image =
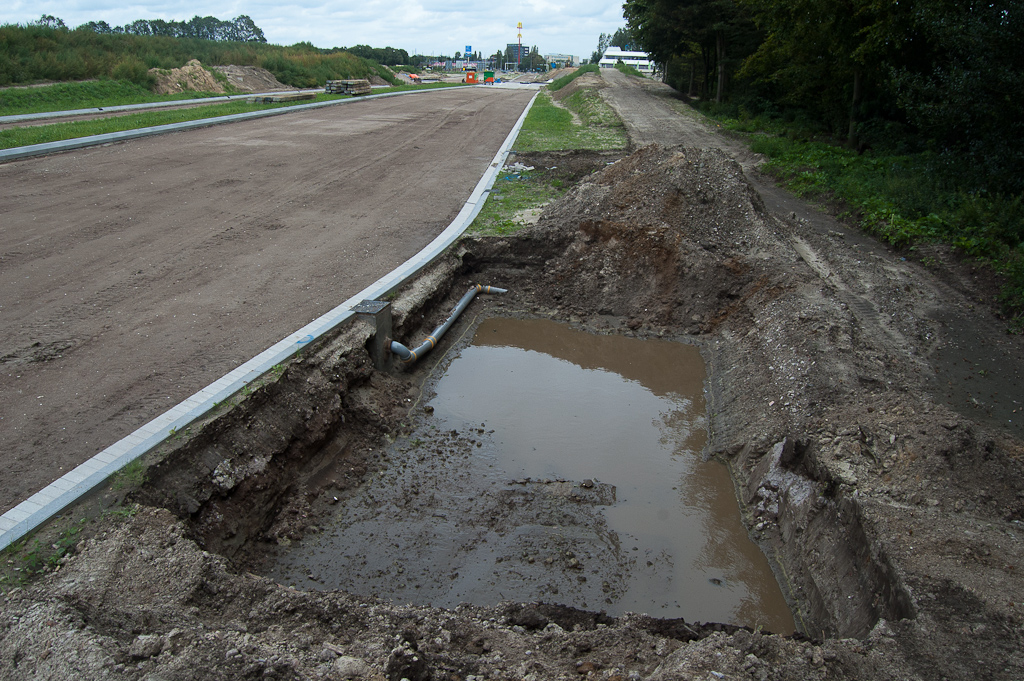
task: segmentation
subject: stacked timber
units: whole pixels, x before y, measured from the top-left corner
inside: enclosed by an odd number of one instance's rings
[[[325,88],[325,92],[329,94],[337,94],[358,95],[369,94],[372,90],[369,80],[363,79],[354,79],[352,80],[327,80]]]
[[[264,95],[247,97],[246,101],[249,103],[272,103],[298,101],[315,99],[316,94],[311,92],[306,93],[293,93],[274,95]]]

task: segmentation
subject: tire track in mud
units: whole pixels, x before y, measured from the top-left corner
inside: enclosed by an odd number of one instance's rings
[[[879,348],[899,348],[902,358],[915,364],[922,375],[921,388],[966,417],[1024,438],[1024,398],[1013,400],[1012,395],[1024,395],[1024,342],[998,328],[985,309],[979,309],[964,298],[964,293],[932,276],[924,276],[921,267],[898,256],[872,237],[847,227],[779,187],[757,170],[763,158],[714,130],[683,104],[673,89],[661,83],[629,77],[611,68],[600,73],[614,85],[599,91],[624,122],[634,147],[650,144],[720,149],[739,163],[749,184],[756,190],[779,232],[788,236],[795,254],[805,262],[847,307],[864,335],[860,340]],[[912,301],[913,313],[908,315],[906,301]]]

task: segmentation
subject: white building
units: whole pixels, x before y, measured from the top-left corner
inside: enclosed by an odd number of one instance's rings
[[[626,65],[632,66],[645,75],[652,75],[655,70],[655,64],[650,59],[647,53],[638,51],[625,51],[618,47],[613,46],[608,48],[599,63],[599,68],[613,68],[618,61],[622,61]]]
[[[544,57],[546,62],[554,68],[560,68],[576,66],[580,65],[580,60],[578,56],[557,53],[559,54],[545,54]]]

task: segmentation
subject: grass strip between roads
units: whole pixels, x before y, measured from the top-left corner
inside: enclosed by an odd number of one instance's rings
[[[314,100],[265,104],[251,104],[241,100],[170,110],[144,111],[89,120],[14,127],[0,131],[0,149],[5,149],[149,127],[283,107],[350,98],[346,95],[318,94]],[[374,94],[466,86],[458,83],[439,83],[424,85],[407,85],[376,89]],[[108,102],[102,106],[114,106]]]
[[[243,94],[237,91],[222,94],[206,92],[185,92],[174,94],[159,95],[140,85],[124,80],[99,80],[95,81],[62,83],[35,87],[11,87],[0,90],[0,116],[28,114],[57,111],[174,101]]]
[[[582,88],[559,104],[555,103],[548,92],[541,91],[525,121],[513,151],[519,153],[583,150],[588,151],[605,151],[625,149],[629,144],[623,124],[594,88]],[[531,213],[562,196],[570,188],[555,168],[536,168],[532,171],[502,172],[496,181],[482,210],[467,232],[474,234],[501,235],[512,234],[525,226]]]

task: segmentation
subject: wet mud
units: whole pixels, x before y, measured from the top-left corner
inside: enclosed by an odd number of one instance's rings
[[[595,607],[617,616],[629,612],[760,627],[782,634],[794,631],[793,619],[763,553],[746,535],[727,468],[718,461],[702,461],[706,432],[703,361],[695,345],[585,332],[548,319],[487,318],[466,331],[473,341],[442,358],[428,378],[418,427],[388,448],[390,471],[370,480],[322,525],[319,533],[281,553],[267,575],[300,588],[335,589],[423,605],[454,607],[463,602],[492,606],[501,601],[546,601],[582,608]]]

